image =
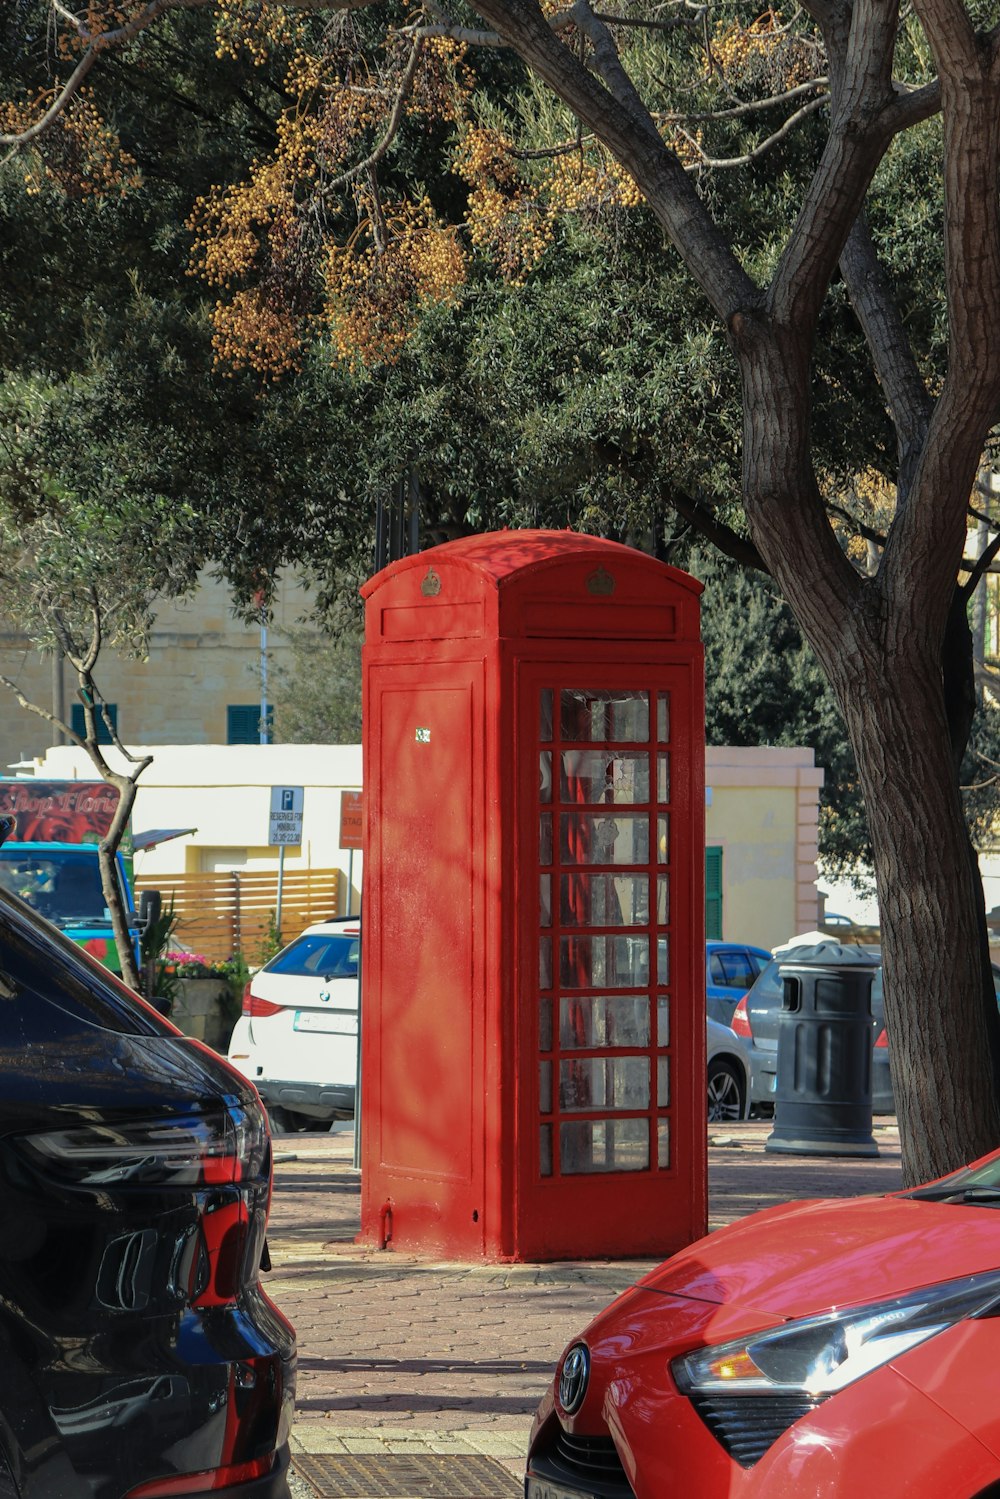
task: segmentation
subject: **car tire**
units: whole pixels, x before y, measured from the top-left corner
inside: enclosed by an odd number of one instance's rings
[[[302,1132],[310,1128],[321,1128],[321,1125],[307,1116],[280,1106],[267,1105],[267,1112],[270,1123],[272,1135],[283,1135]]]
[[[722,1056],[710,1060],[708,1068],[708,1120],[712,1123],[740,1121],[744,1118],[746,1100],[744,1080],[740,1076],[735,1065]]]

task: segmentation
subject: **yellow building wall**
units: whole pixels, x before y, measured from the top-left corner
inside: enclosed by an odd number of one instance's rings
[[[819,915],[816,881],[817,876],[819,792],[823,783],[823,771],[815,766],[813,752],[807,749],[709,747],[706,752],[706,844],[722,848],[722,918],[724,939],[771,948],[816,927]]]

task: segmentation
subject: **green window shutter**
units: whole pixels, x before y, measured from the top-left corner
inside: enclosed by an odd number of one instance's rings
[[[247,705],[227,705],[227,744],[259,744],[261,718],[260,703]],[[269,742],[273,739],[273,710],[268,704],[267,717]]]
[[[706,847],[705,910],[705,934],[707,939],[722,940],[722,848],[717,846]]]
[[[83,704],[78,702],[71,704],[71,713],[70,726],[73,732],[83,739],[86,734],[86,728]],[[102,744],[112,744],[112,736],[104,720],[103,713],[99,707],[97,721],[97,743]],[[117,732],[118,726],[118,704],[106,703],[100,706],[107,712],[110,721]]]

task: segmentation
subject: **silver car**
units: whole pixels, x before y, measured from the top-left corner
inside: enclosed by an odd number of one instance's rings
[[[735,1032],[748,1046],[751,1063],[751,1105],[756,1110],[773,1108],[776,1082],[779,1018],[782,1007],[783,987],[779,972],[781,962],[791,960],[798,951],[816,951],[794,947],[778,950],[733,1012],[732,1026]],[[872,1080],[872,1107],[874,1113],[893,1113],[895,1109],[889,1065],[889,1052],[885,1044],[882,969],[878,966],[871,990],[873,1059]],[[880,948],[863,947],[876,963],[880,958]]]
[[[729,1122],[746,1119],[749,1115],[751,1094],[751,1067],[749,1050],[744,1040],[735,1034],[731,1028],[709,1017],[707,1019],[707,1053],[708,1119],[710,1123]]]

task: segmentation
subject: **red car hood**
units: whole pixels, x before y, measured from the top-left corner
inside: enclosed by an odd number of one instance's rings
[[[807,1315],[840,1306],[878,1301],[938,1282],[1000,1268],[1000,1209],[949,1204],[895,1197],[800,1202],[762,1212],[704,1238],[676,1255],[637,1284],[646,1290],[784,1319]]]

